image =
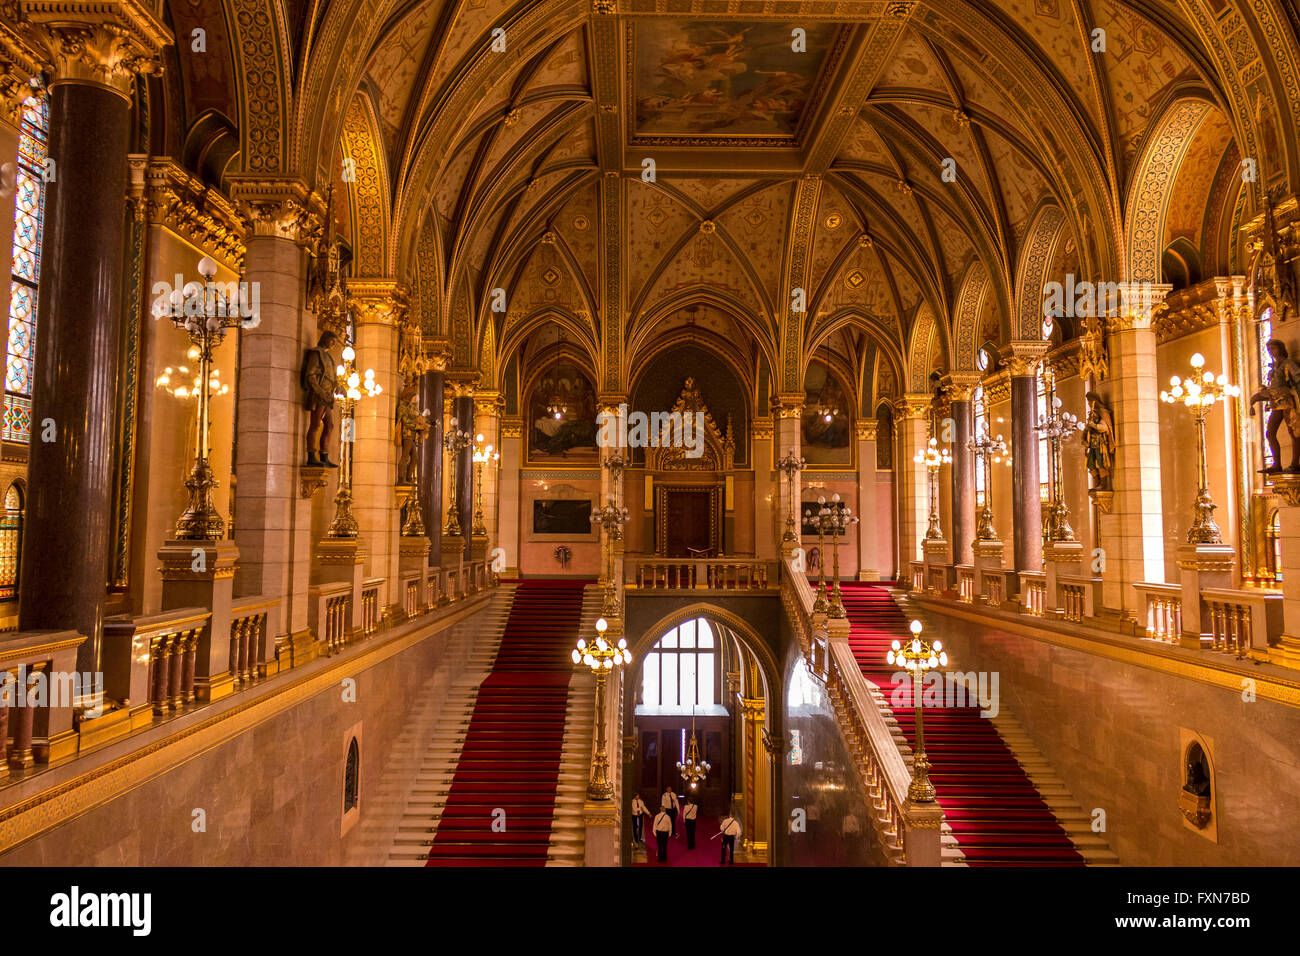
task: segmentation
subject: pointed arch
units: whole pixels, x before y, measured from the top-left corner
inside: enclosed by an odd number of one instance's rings
[[[290,102],[292,82],[289,72],[291,60],[282,5],[271,0],[227,0],[227,18],[234,36],[233,45],[239,51],[233,58],[239,93],[239,113],[240,169],[248,173],[288,172],[291,165],[288,149]]]
[[[976,356],[980,347],[979,336],[979,320],[985,305],[990,286],[989,275],[982,262],[976,258],[968,268],[959,290],[954,309],[954,370],[974,370],[976,366]]]
[[[936,320],[932,307],[926,302],[919,307],[912,325],[908,348],[907,371],[907,392],[929,392],[930,358],[937,346],[942,360],[941,365],[945,368],[951,368],[951,361],[943,333],[943,323]]]
[[[1025,238],[1016,272],[1016,313],[1014,326],[1007,339],[1038,341],[1042,336],[1043,287],[1047,281],[1057,246],[1065,232],[1065,215],[1059,206],[1045,201],[1034,214]]]
[[[387,245],[390,219],[388,174],[380,141],[379,127],[372,102],[364,93],[358,92],[349,103],[340,143],[346,172],[349,162],[353,173],[348,192],[351,207],[352,239],[354,254],[354,274],[360,276],[379,276],[385,274]]]

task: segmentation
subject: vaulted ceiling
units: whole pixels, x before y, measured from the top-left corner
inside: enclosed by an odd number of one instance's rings
[[[1160,255],[1175,242],[1205,276],[1243,269],[1237,231],[1267,189],[1291,190],[1296,100],[1287,96],[1295,39],[1270,46],[1258,39],[1268,18],[1217,0],[994,0],[791,2],[778,16],[746,3],[548,0],[513,5],[502,0],[307,0],[283,14],[292,31],[296,126],[286,156],[311,157],[314,130],[323,138],[313,176],[351,197],[337,224],[371,252],[358,258],[364,273],[393,275],[414,284],[426,329],[458,340],[458,361],[499,370],[534,327],[559,326],[588,352],[606,390],[626,392],[641,356],[702,308],[775,393],[791,389],[819,345],[886,362],[903,389],[935,367],[969,366],[976,345],[1022,337],[1047,275],[1159,281]],[[1257,177],[1241,175],[1242,157],[1257,159]],[[345,182],[340,170],[351,157],[359,182]]]

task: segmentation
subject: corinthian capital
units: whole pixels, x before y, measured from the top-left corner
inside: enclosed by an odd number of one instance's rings
[[[289,177],[259,177],[237,176],[231,178],[230,195],[240,213],[248,222],[248,234],[257,237],[271,237],[290,240],[305,245],[311,241],[320,227],[323,217],[323,204],[318,196],[301,180]]]
[[[16,128],[20,123],[24,102],[35,92],[30,80],[40,73],[42,68],[39,51],[17,33],[11,25],[3,22],[4,16],[0,14],[0,122],[6,122]]]
[[[129,99],[132,93],[135,76],[162,73],[161,51],[173,41],[168,28],[137,0],[18,0],[18,27],[40,51],[50,66],[53,86],[63,83],[82,83],[101,86]]]
[[[1050,347],[1050,343],[1042,340],[1018,340],[1010,343],[1000,351],[1011,377],[1025,377],[1032,376]]]
[[[404,323],[409,305],[408,290],[404,284],[394,279],[351,279],[346,282],[349,304],[353,307],[357,325],[381,325],[399,327]]]
[[[953,371],[944,376],[943,383],[951,401],[970,401],[976,388],[982,380],[983,373],[976,371]]]

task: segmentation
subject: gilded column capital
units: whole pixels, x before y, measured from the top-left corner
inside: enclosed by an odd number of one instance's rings
[[[23,39],[9,23],[0,22],[0,122],[7,123],[15,128],[19,127],[25,102],[34,93],[44,96],[44,91],[31,86],[31,80],[41,73],[43,66],[40,53],[33,45]]]
[[[191,243],[230,269],[237,271],[244,254],[245,223],[233,205],[223,196],[169,158],[150,159],[139,169],[144,195],[144,212],[151,224],[163,227]],[[130,156],[131,182],[135,190],[138,162]]]
[[[65,83],[78,83],[99,86],[130,100],[136,75],[149,75],[162,73],[162,50],[173,42],[170,31],[149,9],[147,5],[137,0],[17,0],[17,25],[41,52],[50,69],[50,87]]]
[[[894,401],[895,413],[901,418],[919,419],[928,417],[933,405],[933,396],[928,393],[906,393]]]
[[[973,370],[962,370],[949,372],[942,380],[950,401],[970,401],[975,390],[982,381],[983,373]]]
[[[1043,340],[1017,340],[1011,342],[1000,351],[1011,378],[1034,376],[1039,364],[1050,348],[1050,342]]]
[[[751,433],[752,439],[756,441],[767,440],[773,440],[775,433],[775,426],[772,418],[755,418],[751,424]]]
[[[508,439],[521,439],[523,436],[523,421],[521,417],[515,416],[502,416],[499,421],[500,438],[503,440]]]
[[[878,434],[878,422],[874,419],[858,419],[854,424],[856,438],[860,441],[876,441]]]
[[[475,394],[475,404],[476,412],[481,411],[487,414],[499,415],[505,404],[504,399],[499,390],[479,388]]]
[[[765,718],[766,703],[764,698],[748,698],[740,697],[738,700],[741,706],[743,718],[755,723],[762,723]]]
[[[457,369],[445,372],[444,392],[455,398],[474,398],[477,394],[480,373],[476,370]]]
[[[628,402],[628,397],[625,393],[617,392],[602,392],[597,395],[596,404],[596,409],[598,413],[603,413],[616,414],[620,406]]]
[[[423,339],[424,354],[428,370],[438,372],[444,372],[452,356],[453,351],[450,339],[444,336],[427,337]]]
[[[804,392],[779,393],[772,404],[773,415],[782,419],[801,418],[806,397]]]
[[[1162,304],[1172,288],[1171,284],[1158,284],[1146,282],[1118,283],[1119,305],[1113,321],[1115,331],[1147,330],[1152,328],[1154,313]]]
[[[257,237],[269,237],[290,240],[306,247],[311,243],[322,225],[324,214],[324,203],[301,179],[292,177],[232,176],[230,194],[235,206],[247,222],[247,234]]]
[[[404,283],[392,278],[363,278],[346,280],[348,304],[353,310],[357,326],[376,325],[390,327],[399,327],[403,324],[409,305],[408,290]]]

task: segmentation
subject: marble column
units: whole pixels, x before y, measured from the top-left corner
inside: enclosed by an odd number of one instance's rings
[[[1013,457],[1013,560],[1015,571],[1042,571],[1042,510],[1038,462],[1037,369],[1050,344],[1044,341],[1014,341],[1003,352],[1010,372],[1012,432],[1011,450]]]
[[[974,371],[952,372],[948,377],[952,426],[951,457],[951,520],[950,539],[952,543],[953,564],[958,565],[972,565],[974,560],[972,548],[975,536],[975,475],[974,452],[968,448],[968,442],[973,436],[973,418],[972,395],[980,381],[981,373]]]
[[[468,560],[473,523],[474,477],[472,460],[475,412],[474,388],[461,383],[457,388],[453,401],[454,414],[461,427],[469,432],[471,441],[456,459],[456,485],[457,499],[455,503],[465,543],[464,559]]]
[[[317,325],[305,306],[306,245],[322,205],[300,180],[236,178],[231,195],[252,228],[246,239],[245,279],[260,297],[260,324],[240,331],[240,364],[236,419],[235,540],[240,556],[234,584],[236,595],[280,598],[280,604],[268,616],[269,639],[290,638],[293,643],[295,664],[310,658],[312,642],[308,622],[308,600],[314,547],[311,497],[301,497],[297,471],[306,458],[305,439],[307,421],[299,375],[304,351],[317,343]],[[335,442],[340,432],[336,421]]]
[[[897,403],[896,413],[898,440],[898,452],[895,457],[897,469],[902,478],[899,496],[900,508],[900,546],[898,575],[900,580],[910,583],[910,562],[923,559],[922,543],[928,524],[929,504],[926,466],[913,461],[916,454],[925,450],[928,442],[928,418],[931,408],[932,396],[922,393],[908,393]]]
[[[1121,288],[1121,309],[1110,331],[1110,378],[1100,389],[1110,402],[1116,430],[1116,452],[1112,486],[1114,490],[1110,514],[1099,516],[1099,533],[1094,545],[1103,550],[1103,606],[1126,617],[1140,617],[1145,609],[1137,607],[1138,597],[1132,585],[1144,581],[1165,583],[1163,508],[1160,460],[1159,411],[1160,384],[1157,372],[1156,338],[1150,314],[1171,287],[1135,284]]]
[[[879,538],[877,534],[878,520],[878,508],[876,475],[878,422],[874,419],[860,419],[855,424],[858,467],[858,501],[857,514],[859,521],[855,529],[858,545],[858,567],[857,580],[862,581],[880,580]]]
[[[798,471],[789,480],[778,468],[779,520],[775,533],[783,555],[789,553],[791,548],[802,546],[801,529],[801,495],[802,475]],[[802,392],[778,395],[774,408],[775,420],[776,457],[778,462],[792,452],[797,459],[801,454],[803,404],[806,397]],[[790,507],[793,500],[793,532],[797,540],[793,546],[783,538],[789,525]]]
[[[443,519],[443,452],[444,418],[442,414],[444,386],[442,369],[436,366],[421,375],[419,402],[421,411],[430,410],[430,429],[420,447],[419,472],[419,500],[429,542],[428,563],[430,567],[438,567],[441,561],[441,531]]]
[[[774,454],[775,427],[772,418],[755,419],[752,425],[750,446],[755,478],[753,509],[755,556],[760,559],[775,559],[779,552],[779,543],[783,529],[782,524],[781,479],[774,465],[779,456]]]
[[[105,3],[92,26],[78,23],[75,6],[27,12],[26,22],[45,47],[53,66],[49,88],[49,154],[56,174],[45,186],[45,217],[32,388],[32,424],[19,603],[19,630],[74,629],[87,637],[78,652],[77,670],[100,671],[104,607],[110,548],[117,390],[120,378],[127,171],[133,70],[150,73],[160,68],[159,51],[170,40],[165,27],[149,13]]]
[[[514,416],[500,418],[501,459],[500,464],[498,534],[495,546],[505,550],[505,569],[502,573],[507,577],[518,577],[521,548],[521,497],[522,493],[521,472],[523,464],[523,419]]]
[[[362,375],[372,367],[382,391],[373,397],[364,393],[354,412],[356,435],[353,466],[353,512],[359,525],[359,536],[368,549],[363,571],[367,578],[385,578],[379,597],[381,609],[401,602],[399,561],[401,516],[395,490],[397,446],[394,441],[395,410],[400,384],[397,366],[399,329],[407,307],[407,293],[402,284],[392,279],[361,278],[347,281],[348,298],[354,309],[356,365]]]

